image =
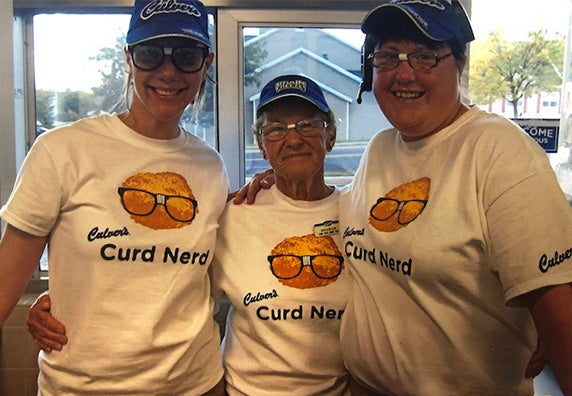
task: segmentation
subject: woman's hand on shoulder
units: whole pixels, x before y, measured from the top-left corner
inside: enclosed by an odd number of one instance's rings
[[[246,201],[247,204],[254,204],[256,196],[261,189],[268,189],[275,184],[275,177],[273,169],[268,169],[263,172],[255,174],[250,181],[238,190],[229,194],[227,201],[232,200],[234,204],[240,204]]]

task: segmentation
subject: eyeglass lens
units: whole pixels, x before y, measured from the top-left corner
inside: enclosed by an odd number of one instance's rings
[[[310,267],[313,273],[320,278],[330,279],[340,275],[343,258],[338,256],[323,254],[325,255],[306,256],[286,255],[268,256],[274,275],[279,278],[284,279],[292,279],[298,276],[306,266]]]
[[[318,136],[327,125],[326,121],[316,120],[312,120],[302,120],[295,124],[287,125],[279,123],[272,123],[262,126],[259,133],[264,136],[268,140],[280,140],[286,137],[289,129],[293,128],[302,136]]]
[[[414,220],[423,210],[425,206],[425,201],[419,200],[400,201],[392,199],[382,199],[372,207],[370,213],[373,218],[380,221],[388,220],[391,217],[397,212],[399,212],[398,217],[398,222],[401,224],[407,224]]]
[[[123,188],[119,188],[118,192],[121,196],[122,204],[127,212],[134,215],[141,216],[146,216],[151,214],[155,209],[157,205],[163,205],[168,215],[175,220],[181,222],[188,222],[194,219],[196,212],[196,202],[190,198],[179,196],[172,196],[160,194],[156,194],[143,190]]]
[[[201,47],[181,47],[177,48],[163,47],[148,45],[137,45],[131,48],[131,53],[133,61],[136,67],[145,71],[151,71],[157,69],[163,64],[165,56],[169,55],[176,68],[185,73],[193,73],[198,71],[202,68],[208,52],[207,48]]]
[[[453,54],[451,53],[442,56],[429,52],[418,52],[406,54],[381,51],[379,52],[375,52],[370,55],[370,58],[374,67],[384,70],[390,70],[398,66],[400,62],[407,61],[410,66],[414,69],[429,69],[433,68],[443,60]]]

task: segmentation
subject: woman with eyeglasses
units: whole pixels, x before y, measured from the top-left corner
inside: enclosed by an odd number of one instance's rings
[[[82,394],[191,395],[224,395],[219,329],[214,319],[208,269],[214,254],[217,221],[224,208],[228,189],[228,179],[220,156],[204,142],[181,128],[178,122],[187,106],[199,106],[213,56],[208,31],[207,9],[198,0],[137,0],[134,5],[125,51],[128,73],[127,110],[119,114],[103,114],[50,131],[37,139],[26,159],[9,200],[0,213],[7,226],[0,245],[0,325],[4,322],[23,292],[44,249],[48,247],[50,274],[51,314],[66,326],[62,342],[68,344],[58,353],[39,353],[39,392],[44,395]]]
[[[373,9],[363,20],[365,66],[363,89],[372,90],[379,107],[395,128],[378,133],[370,142],[351,186],[340,198],[340,221],[342,228],[361,231],[344,237],[343,244],[355,280],[352,297],[342,320],[341,341],[344,360],[353,377],[364,387],[363,394],[422,395],[534,395],[533,381],[524,374],[539,338],[564,394],[572,394],[572,212],[557,182],[547,157],[540,146],[509,120],[463,104],[460,96],[466,46],[473,38],[470,24],[459,1],[433,0],[414,1],[396,0]],[[374,252],[370,257],[361,253]]]
[[[218,299],[224,292],[231,304],[223,344],[223,354],[227,394],[233,395],[349,395],[349,377],[342,360],[339,342],[339,329],[341,317],[350,294],[351,280],[341,247],[338,219],[338,190],[324,181],[324,163],[326,154],[332,150],[336,139],[335,117],[316,82],[304,76],[284,75],[271,80],[262,88],[253,129],[260,151],[276,173],[276,186],[261,192],[254,206],[229,204],[220,220],[220,234],[212,270],[213,292]]]

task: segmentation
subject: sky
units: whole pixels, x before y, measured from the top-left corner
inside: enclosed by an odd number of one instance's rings
[[[98,54],[100,48],[115,46],[116,40],[121,34],[125,34],[129,21],[129,15],[110,15],[102,16],[54,14],[36,16],[34,20],[34,48],[36,71],[36,88],[41,89],[51,89],[60,90],[68,88],[75,90],[89,90],[100,83],[100,79],[97,64],[89,59]]]
[[[115,46],[116,37],[125,32],[130,16],[122,15],[109,15],[103,19],[83,14],[80,19],[75,16],[54,14],[46,16],[35,16],[35,39],[36,85],[38,89],[66,89],[90,91],[91,87],[99,85],[99,73],[90,58],[97,54],[99,48]],[[572,0],[472,0],[471,20],[476,39],[485,40],[489,33],[501,27],[505,29],[505,38],[511,40],[523,39],[529,31],[545,28],[552,32],[558,31],[564,34],[567,30]],[[362,41],[361,34],[353,36],[352,43],[360,48]]]
[[[559,31],[564,34],[568,28],[569,15],[572,8],[572,0],[472,0],[471,20],[475,37],[479,40],[486,39],[489,33],[500,27],[504,28],[506,32],[505,38],[515,40],[525,38],[527,32],[542,28],[551,31]]]

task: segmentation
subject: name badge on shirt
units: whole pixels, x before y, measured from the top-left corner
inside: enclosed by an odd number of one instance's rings
[[[325,236],[334,235],[339,234],[339,221],[335,221],[329,220],[319,224],[315,224],[314,227],[314,235],[318,237]]]

